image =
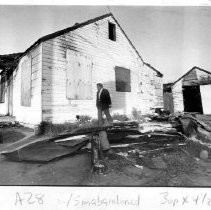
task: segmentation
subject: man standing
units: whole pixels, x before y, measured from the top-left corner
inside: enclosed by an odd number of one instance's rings
[[[96,104],[98,111],[98,125],[101,126],[104,124],[103,121],[103,113],[105,114],[108,122],[111,126],[113,124],[113,120],[110,114],[109,109],[111,106],[111,100],[109,92],[107,89],[103,88],[103,84],[102,83],[98,83],[97,85],[97,89]],[[101,147],[103,151],[104,154],[109,154],[113,152],[110,149],[110,145],[108,140],[106,131],[103,130],[99,132],[99,136]]]
[[[103,124],[103,113],[105,114],[108,122],[111,126],[113,124],[113,120],[110,114],[109,109],[111,106],[111,100],[109,92],[107,89],[103,88],[103,84],[98,82],[97,87],[98,92],[97,90],[96,104],[98,111],[98,120],[99,126],[102,126]]]

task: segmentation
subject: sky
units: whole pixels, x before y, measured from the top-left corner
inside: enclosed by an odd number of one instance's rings
[[[38,5],[34,6],[26,5],[19,6],[11,5],[0,5],[0,54],[8,54],[12,53],[23,52],[38,39],[43,36],[71,26],[76,23],[80,23],[92,18],[105,14],[111,11],[138,51],[145,62],[149,63],[155,68],[164,74],[164,83],[175,81],[194,66],[198,66],[211,72],[211,6],[111,6],[80,6],[44,6]]]

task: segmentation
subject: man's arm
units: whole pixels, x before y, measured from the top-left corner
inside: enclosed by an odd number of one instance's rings
[[[110,94],[108,90],[106,88],[106,98],[108,105],[111,105],[112,104]]]

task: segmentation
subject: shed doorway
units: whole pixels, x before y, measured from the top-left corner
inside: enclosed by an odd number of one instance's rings
[[[200,89],[201,88],[197,85],[198,86],[184,86],[183,89],[183,93],[184,109],[185,112],[197,112],[203,114],[202,103]]]

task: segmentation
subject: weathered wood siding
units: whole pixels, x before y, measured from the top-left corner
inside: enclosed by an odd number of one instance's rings
[[[32,66],[32,59],[29,55],[26,60],[24,58],[21,67],[21,104],[22,106],[26,106],[30,107],[31,105],[31,84]]]
[[[202,103],[203,110],[203,114],[211,114],[211,86],[210,84],[208,85],[201,85],[200,88]]]
[[[195,68],[192,70],[186,75],[184,77],[182,80],[183,82],[183,86],[187,86],[202,85],[211,84],[211,74],[207,73],[196,68]]]
[[[10,75],[9,79],[8,80],[8,91],[7,89],[8,93],[8,113],[11,117],[13,114],[13,75]]]
[[[0,113],[1,115],[5,115],[8,114],[8,81],[5,81],[5,87],[4,98],[4,102],[0,102]],[[1,75],[0,78],[1,80]]]
[[[211,84],[211,74],[209,74],[205,72],[198,70],[197,73],[197,77],[199,85],[207,85]]]
[[[163,108],[164,107],[163,92],[163,80],[162,78],[157,76],[154,73],[153,77],[155,81],[155,87],[154,85],[155,91],[154,105],[155,109],[157,107]]]
[[[183,112],[184,110],[183,94],[182,89],[182,80],[178,81],[174,86],[173,84],[172,90],[173,100],[174,108],[174,112]]]
[[[154,112],[154,109],[158,107],[163,107],[163,85],[162,78],[158,77],[156,72],[152,70],[148,66],[144,65],[143,68],[140,69],[139,74],[139,80],[138,85],[139,83],[138,92],[138,107],[144,114],[147,113]]]
[[[197,76],[198,82],[200,86],[201,98],[202,100],[203,114],[211,114],[211,74],[209,74],[203,71],[198,70],[197,72]]]
[[[191,71],[186,75],[182,78],[182,85],[185,86],[190,86],[197,85],[198,83],[197,74],[195,69],[194,69]]]
[[[81,53],[67,49],[66,59],[67,59],[66,81],[66,91],[67,99],[77,99],[88,100],[93,98],[92,89],[92,76],[93,62],[91,57],[85,56]]]
[[[42,45],[38,45],[35,49],[32,50],[26,55],[20,59],[17,69],[13,72],[13,114],[16,118],[17,121],[27,124],[32,125],[38,124],[42,121],[41,108],[41,91],[42,59]],[[21,84],[21,81],[22,67],[23,62],[28,62],[32,63],[28,67],[27,71],[31,72],[31,79],[30,102],[30,106],[22,106],[21,103],[21,89],[24,85]]]
[[[107,18],[85,26],[76,30],[44,42],[42,51],[43,51],[42,63],[43,67],[42,76],[42,106],[43,120],[47,120],[55,122],[62,122],[70,120],[74,120],[76,115],[88,115],[96,117],[96,109],[95,105],[96,95],[96,83],[102,82],[104,85],[110,92],[112,100],[112,107],[111,111],[114,113],[120,113],[131,114],[132,109],[136,108],[140,110],[144,113],[149,112],[155,105],[155,101],[157,104],[156,93],[160,101],[158,103],[162,104],[161,95],[162,90],[155,90],[154,80],[158,81],[155,75],[156,73],[144,65],[120,29],[116,24],[116,41],[113,41],[108,38],[108,21],[115,23],[112,17]],[[75,100],[67,99],[66,85],[67,79],[66,75],[68,66],[66,57],[68,49],[77,52],[84,56],[88,56],[92,61],[92,99],[88,100]],[[115,67],[117,66],[130,69],[131,77],[131,92],[116,92],[115,75]],[[82,61],[78,61],[80,66]]]
[[[210,113],[210,108],[208,108],[210,105],[209,99],[211,98],[208,95],[210,94],[205,91],[211,90],[210,89],[209,85],[211,84],[211,74],[208,73],[204,71],[194,68],[180,80],[172,87],[173,91],[172,90],[173,96],[174,113],[175,112],[180,111],[184,111],[183,95],[182,88],[182,87],[189,86],[193,86],[200,85],[201,94],[202,102],[203,109],[207,110],[203,113],[206,114]]]
[[[164,100],[164,109],[165,111],[169,111],[171,113],[175,112],[174,111],[173,95],[173,94],[169,92],[164,92],[163,96]]]

